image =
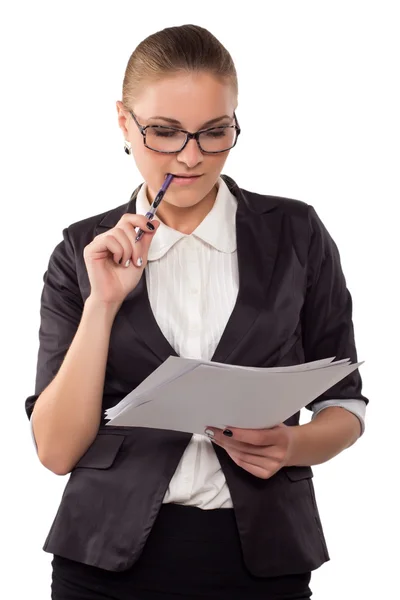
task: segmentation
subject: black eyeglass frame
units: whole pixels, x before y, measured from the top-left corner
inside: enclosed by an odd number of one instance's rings
[[[201,152],[205,154],[216,154],[226,152],[232,149],[236,144],[241,131],[235,112],[234,111],[233,117],[235,121],[235,125],[226,125],[204,129],[198,131],[194,133],[178,128],[160,125],[153,125],[141,126],[133,112],[134,111],[128,110],[143,137],[144,146],[155,152],[166,154],[176,154],[181,152],[186,146],[191,139],[195,139]],[[179,150],[173,151],[165,151],[157,150],[147,145],[146,140],[146,130],[150,127],[160,129],[166,129],[184,133],[186,134],[186,139],[183,145]],[[236,138],[234,144],[229,148],[224,150],[214,151],[211,152],[203,150],[200,144],[199,139],[200,134],[218,129],[226,129],[229,128],[234,128],[236,131]]]

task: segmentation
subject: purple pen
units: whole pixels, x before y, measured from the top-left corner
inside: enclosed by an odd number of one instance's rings
[[[148,211],[145,216],[149,220],[153,219],[159,205],[164,197],[165,193],[173,179],[174,175],[168,174],[162,186],[157,194]],[[135,243],[141,240],[145,232],[137,226],[134,231],[138,234],[135,239]]]

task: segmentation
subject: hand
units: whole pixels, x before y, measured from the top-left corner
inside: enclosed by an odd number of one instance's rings
[[[231,428],[223,430],[212,427],[207,427],[205,433],[214,443],[224,448],[235,463],[250,473],[262,479],[268,479],[287,463],[290,455],[293,439],[293,428],[284,424],[281,424],[275,427],[267,429],[251,429]]]
[[[84,248],[84,258],[91,286],[91,297],[107,304],[121,304],[130,291],[136,287],[146,266],[149,247],[152,239],[160,224],[159,221],[154,220],[149,223],[154,229],[147,228],[148,219],[142,215],[125,213],[115,227],[95,237],[92,242]],[[136,233],[134,229],[138,226],[146,233],[139,242],[135,243]]]

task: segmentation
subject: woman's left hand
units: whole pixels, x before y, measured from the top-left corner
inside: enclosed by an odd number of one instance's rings
[[[268,429],[244,429],[231,427],[224,430],[213,427],[207,427],[205,433],[214,443],[224,448],[235,463],[250,473],[262,479],[268,479],[287,463],[291,451],[293,440],[293,427],[282,424]]]

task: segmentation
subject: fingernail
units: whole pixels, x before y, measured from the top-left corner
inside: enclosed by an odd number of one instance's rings
[[[213,431],[209,429],[205,429],[205,435],[206,435],[210,438],[214,438],[214,433]]]
[[[129,267],[131,261],[129,260],[131,259],[128,259],[125,264],[124,266],[127,267]]]
[[[142,266],[143,262],[142,258],[140,257],[139,257],[136,262],[137,266],[140,267]]]
[[[155,227],[151,222],[147,222],[146,226],[149,230],[154,231]]]
[[[233,436],[233,432],[231,430],[227,429],[226,428],[223,432],[224,435],[228,437],[232,437]]]

